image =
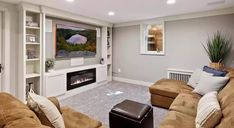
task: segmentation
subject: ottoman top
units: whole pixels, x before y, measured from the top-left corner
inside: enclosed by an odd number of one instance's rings
[[[151,106],[133,101],[129,100],[124,100],[124,101],[114,106],[111,111],[112,112],[116,113],[129,118],[137,120],[141,120],[144,116],[151,108]]]

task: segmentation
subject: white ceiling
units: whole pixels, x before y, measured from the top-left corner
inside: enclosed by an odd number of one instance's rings
[[[94,18],[115,23],[127,22],[132,21],[148,19],[153,18],[166,16],[196,12],[220,9],[234,6],[234,0],[226,0],[223,2],[221,2],[225,0],[177,0],[176,4],[172,5],[167,5],[165,0],[76,0],[72,3],[67,2],[64,0],[0,0],[3,1],[17,3],[21,1],[29,2],[35,4],[44,5],[55,8],[60,9],[67,11]],[[116,15],[111,17],[106,14],[110,11],[114,11]],[[214,1],[222,1],[215,4],[207,4]]]

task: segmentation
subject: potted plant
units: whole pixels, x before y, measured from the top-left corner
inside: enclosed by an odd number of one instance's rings
[[[220,70],[222,70],[224,66],[223,62],[227,56],[229,54],[232,47],[231,40],[226,38],[220,31],[217,31],[213,36],[212,38],[208,38],[206,46],[203,45],[205,44],[202,44],[205,50],[208,55],[211,62],[210,63],[210,67]]]
[[[51,58],[49,59],[47,59],[45,63],[46,67],[46,72],[52,72],[54,69],[55,59]]]

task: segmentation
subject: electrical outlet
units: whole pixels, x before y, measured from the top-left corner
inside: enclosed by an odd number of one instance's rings
[[[119,74],[121,71],[120,67],[118,70]]]

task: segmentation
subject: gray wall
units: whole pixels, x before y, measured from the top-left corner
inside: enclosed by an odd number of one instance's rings
[[[210,17],[189,19],[184,20],[170,21],[165,22],[165,38],[166,52],[165,56],[147,55],[140,55],[140,25],[133,26],[114,28],[113,35],[113,73],[115,77],[121,77],[135,80],[139,80],[149,82],[154,82],[159,79],[166,76],[167,68],[173,68],[193,70],[197,68],[201,68],[205,65],[208,65],[209,60],[201,44],[206,42],[208,35],[211,35],[218,30],[221,30],[228,35],[234,40],[234,15],[225,15],[221,16],[214,16]],[[227,58],[227,66],[234,66],[234,56]],[[121,72],[118,72],[118,69],[121,69]]]
[[[18,7],[16,5],[4,3],[5,2],[0,2],[0,8],[2,7],[7,8],[8,12],[9,10],[10,18],[10,51],[10,83],[11,84],[6,86],[10,86],[10,90],[13,95],[16,95],[17,86],[18,66],[18,52],[19,28],[18,17],[19,15],[17,9]]]

